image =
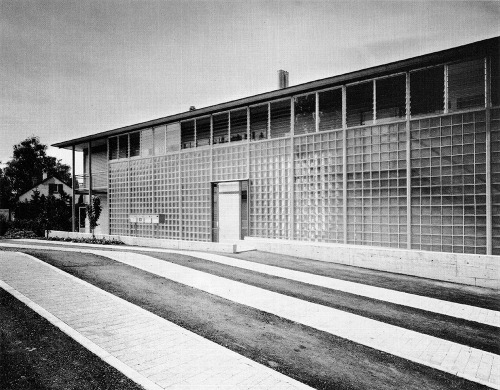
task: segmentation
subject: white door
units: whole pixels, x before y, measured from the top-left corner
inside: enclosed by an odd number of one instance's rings
[[[241,238],[241,207],[240,182],[223,182],[218,184],[218,192],[219,200],[218,204],[219,210],[219,242],[232,242]]]

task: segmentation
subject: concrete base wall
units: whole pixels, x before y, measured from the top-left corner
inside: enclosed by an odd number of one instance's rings
[[[246,237],[244,243],[253,247],[258,250],[323,261],[397,273],[468,285],[490,288],[500,290],[500,256],[446,253],[388,248],[348,245],[266,239]]]
[[[136,246],[141,246],[157,248],[182,250],[213,251],[227,253],[236,253],[236,244],[230,243],[224,243],[202,242],[194,241],[172,240],[147,238],[127,236],[110,235],[102,234],[95,234],[95,238],[115,239],[120,240],[127,245]],[[91,238],[93,234],[87,233],[56,231],[51,231],[48,237],[71,238]]]

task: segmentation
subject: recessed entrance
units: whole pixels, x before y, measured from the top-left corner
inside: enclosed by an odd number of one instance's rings
[[[233,181],[227,182],[213,183],[212,190],[213,207],[212,216],[212,240],[215,242],[230,242],[241,239],[247,235],[248,229],[248,185],[247,181]]]

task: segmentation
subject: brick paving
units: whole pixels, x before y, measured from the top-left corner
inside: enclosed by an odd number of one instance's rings
[[[309,387],[182,328],[141,308],[72,276],[28,255],[0,251],[0,286],[22,300],[93,352],[147,389],[156,390],[165,388],[174,389],[208,388],[229,389],[309,389]]]
[[[209,274],[136,253],[74,248],[52,248],[28,245],[32,248],[92,253],[107,257],[204,291],[316,328],[370,347],[450,373],[500,390],[500,356],[473,348],[334,309],[315,304]],[[213,254],[184,251],[132,248],[136,250],[148,250],[155,252],[177,253],[242,268],[390,302],[448,315],[499,327],[499,312],[411,294],[286,269]],[[183,375],[169,366],[169,357],[161,356],[152,349],[155,343],[152,339],[137,338],[115,344],[107,339],[107,333],[89,317],[84,316],[83,308],[75,311],[62,312],[84,322],[79,324],[80,328],[125,362],[132,365],[133,369],[145,373],[159,383],[165,386],[164,369],[170,369],[168,377],[177,379],[187,387],[199,380],[204,384],[217,382],[221,377],[211,375],[209,370],[197,373],[188,379],[179,379]],[[149,323],[140,315],[130,317],[129,311],[114,321],[105,316],[112,309],[101,303],[103,325],[113,332],[128,329],[131,335],[139,329],[149,329]],[[274,383],[278,379],[270,377],[258,381],[263,387],[277,388]],[[258,384],[252,379],[243,374],[233,377],[233,381],[241,379],[240,384]],[[126,357],[128,349],[141,361],[135,363]],[[172,338],[165,348],[178,346],[176,339]],[[181,359],[177,369],[187,366],[187,362]],[[149,361],[159,362],[157,366],[149,367]],[[63,297],[58,304],[63,304],[69,300]]]
[[[279,316],[388,353],[494,388],[500,389],[500,382],[497,374],[500,368],[500,356],[495,354],[435,337],[317,304],[298,299],[175,264],[148,256],[131,252],[99,251],[92,252],[169,279],[248,306]]]
[[[118,250],[129,249],[153,252],[172,253],[184,256],[190,256],[213,262],[267,274],[348,293],[414,308],[493,326],[500,327],[500,312],[483,308],[407,293],[329,277],[253,262],[215,254],[192,251],[181,251],[165,249],[114,246],[113,248]],[[62,251],[79,251],[87,253],[93,253],[93,249],[85,249],[74,244],[74,248],[57,247],[59,243],[53,242],[55,249]],[[37,249],[52,249],[45,245],[36,245],[0,244],[0,246],[13,247],[27,247]],[[100,245],[86,245],[90,248],[103,247]],[[61,243],[65,246],[69,243]]]

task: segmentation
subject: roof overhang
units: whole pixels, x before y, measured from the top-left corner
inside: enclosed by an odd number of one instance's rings
[[[453,48],[369,68],[310,82],[223,103],[156,119],[106,131],[53,144],[54,147],[71,149],[74,145],[76,150],[82,151],[87,148],[88,143],[92,140],[92,147],[97,143],[105,143],[107,137],[155,126],[176,122],[217,112],[261,103],[266,101],[284,98],[314,90],[352,83],[363,80],[382,76],[394,73],[407,71],[413,69],[461,59],[469,57],[486,56],[494,50],[498,51],[500,36]]]

